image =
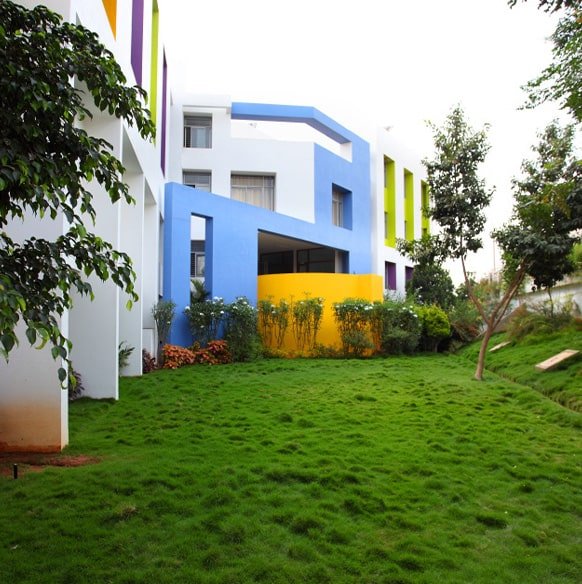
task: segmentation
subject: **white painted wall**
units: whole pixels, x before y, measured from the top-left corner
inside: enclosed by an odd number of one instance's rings
[[[135,286],[141,298],[131,312],[125,309],[125,295],[111,282],[101,282],[97,277],[91,278],[96,300],[76,297],[73,308],[61,319],[61,331],[75,343],[71,355],[74,368],[81,374],[86,395],[98,398],[118,398],[118,344],[121,339],[136,347],[126,374],[141,373],[141,351],[143,346],[152,351],[154,343],[152,308],[159,296],[161,263],[160,244],[160,231],[163,219],[164,178],[160,163],[161,133],[155,143],[143,141],[135,127],[130,127],[105,113],[96,112],[94,120],[84,120],[83,125],[91,134],[103,137],[113,145],[113,154],[120,158],[128,171],[125,177],[137,205],[112,204],[106,192],[98,185],[90,184],[98,219],[94,227],[88,219],[87,227],[116,248],[131,254],[137,276]],[[11,355],[9,363],[0,362],[0,450],[58,450],[68,443],[68,393],[62,390],[56,373],[61,364],[52,359],[49,346],[40,351],[28,346],[23,329],[18,329],[22,343]],[[121,65],[130,85],[136,83],[130,61],[132,0],[118,0],[117,33],[114,38],[101,0],[24,0],[20,3],[29,8],[41,3],[63,15],[66,20],[83,25],[96,32]],[[22,240],[31,236],[53,239],[62,234],[66,227],[62,216],[54,221],[27,216],[25,222],[12,222],[6,231],[14,238]],[[143,87],[150,89],[151,23],[152,0],[144,0]],[[158,76],[158,129],[162,119],[162,40],[160,36]]]
[[[314,198],[314,149],[313,142],[307,142],[267,139],[258,130],[255,138],[233,138],[229,106],[224,100],[212,107],[194,106],[187,104],[202,103],[202,98],[192,96],[176,102],[172,108],[172,153],[181,152],[181,159],[177,157],[170,170],[170,180],[182,183],[182,170],[211,171],[212,192],[230,198],[230,181],[231,173],[251,173],[275,175],[275,211],[302,220],[313,223],[315,219]],[[212,115],[212,148],[183,148],[183,116],[190,113]],[[249,124],[247,135],[252,136],[254,128]]]

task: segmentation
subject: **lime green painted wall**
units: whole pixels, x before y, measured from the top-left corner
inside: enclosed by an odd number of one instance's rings
[[[404,204],[405,226],[405,239],[410,241],[414,239],[414,175],[409,171],[404,168]]]
[[[386,157],[384,159],[384,215],[383,219],[384,223],[385,245],[394,248],[396,245],[396,185],[395,164],[393,160]]]
[[[426,235],[430,234],[430,222],[426,212],[429,206],[429,189],[428,185],[425,181],[421,181],[421,215],[422,219],[421,223],[422,231],[422,235]]]
[[[149,106],[153,123],[156,124],[157,114],[157,98],[158,76],[158,52],[159,20],[159,13],[157,1],[154,0],[152,11],[152,27],[151,50],[151,80],[149,96]]]

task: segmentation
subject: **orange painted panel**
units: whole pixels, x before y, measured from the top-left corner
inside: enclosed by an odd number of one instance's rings
[[[116,29],[117,7],[117,0],[102,0],[114,37],[116,36]]]

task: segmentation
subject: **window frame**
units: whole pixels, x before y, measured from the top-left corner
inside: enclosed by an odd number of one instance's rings
[[[275,211],[276,201],[276,175],[272,173],[255,173],[231,172],[230,185],[230,195],[231,199],[247,204],[272,211]],[[252,178],[256,181],[262,180],[262,184],[252,184]],[[249,178],[248,184],[244,184],[246,179]],[[240,179],[245,179],[241,181],[237,183]],[[261,191],[254,193],[251,191]]]
[[[212,148],[212,132],[213,124],[212,115],[189,114],[185,112],[183,119],[183,148],[195,148],[208,149]],[[198,140],[193,140],[193,133],[200,130],[200,135],[204,138],[201,140],[202,144],[193,144],[193,142],[198,142]]]
[[[182,181],[184,185],[188,186],[202,190],[206,192],[212,192],[212,174],[210,171],[190,170],[183,170],[182,175]],[[186,182],[186,174],[195,175],[201,177],[208,178],[207,185],[201,181],[195,182]],[[200,184],[203,186],[198,186]]]

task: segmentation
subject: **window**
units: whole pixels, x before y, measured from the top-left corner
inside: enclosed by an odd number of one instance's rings
[[[341,227],[348,229],[352,229],[352,192],[335,184],[332,184],[332,224]]]
[[[211,172],[191,171],[183,171],[183,184],[202,190],[209,192],[211,192]]]
[[[190,269],[191,277],[204,278],[205,264],[205,248],[204,250],[205,242],[203,241],[191,241],[191,264]]]
[[[311,272],[336,273],[336,257],[335,250],[331,248],[315,248],[311,249],[297,250],[297,272]]]
[[[251,175],[231,174],[231,198],[246,203],[274,211],[275,207],[274,203],[275,187],[275,177],[271,175]]]
[[[386,261],[385,264],[385,290],[396,290],[397,286],[396,271],[396,263]]]
[[[332,189],[332,224],[336,226],[343,227],[344,223],[344,193],[334,186]]]
[[[198,116],[186,115],[184,118],[184,147],[189,148],[212,148],[212,116]]]
[[[389,237],[390,233],[390,217],[388,213],[384,211],[384,238],[386,241]]]

